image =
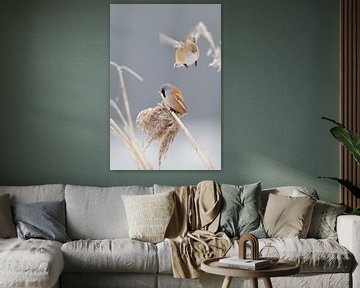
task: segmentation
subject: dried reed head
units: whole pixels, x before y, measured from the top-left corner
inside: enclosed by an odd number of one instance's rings
[[[146,109],[141,111],[138,115],[136,121],[137,125],[140,129],[146,136],[146,140],[149,145],[155,140],[160,141],[159,154],[158,159],[160,168],[162,158],[166,157],[166,154],[170,146],[178,132],[180,128],[179,125],[171,115],[169,110],[162,101],[155,107]]]
[[[206,54],[214,59],[213,60],[208,66],[212,67],[216,68],[219,73],[221,70],[221,49],[220,45],[216,46],[215,42],[214,42],[212,34],[208,30],[206,26],[203,22],[199,22],[194,29],[191,34],[197,41],[201,35],[202,36],[203,36],[209,44],[209,48]]]

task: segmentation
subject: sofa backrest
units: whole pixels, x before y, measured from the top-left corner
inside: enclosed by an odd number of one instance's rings
[[[154,194],[163,193],[167,192],[172,191],[176,188],[176,186],[172,186],[162,185],[154,184],[153,188],[154,190]]]
[[[47,201],[59,201],[64,200],[65,194],[65,185],[61,184],[49,184],[45,185],[23,186],[0,186],[0,195],[10,194],[11,198],[10,199],[12,204],[23,203],[27,203]]]
[[[128,229],[126,213],[122,198],[123,195],[136,195],[153,194],[153,187],[135,186],[101,187],[66,185],[65,190],[66,209],[67,221],[67,233],[71,239],[105,239],[128,238]]]
[[[70,238],[74,239],[103,239],[128,238],[128,228],[125,208],[122,199],[122,195],[142,195],[166,192],[174,189],[174,186],[153,185],[153,187],[135,186],[100,187],[56,184],[49,184],[47,185],[21,186],[0,186],[0,195],[10,194],[12,204],[37,202],[46,201],[60,201],[65,199],[66,203],[67,231]],[[262,209],[264,213],[268,198],[270,193],[287,196],[297,197],[310,196],[319,199],[317,192],[314,189],[300,186],[287,186],[267,189],[263,189],[261,195]]]
[[[310,196],[316,198],[314,199],[319,199],[319,197],[315,189],[309,187],[299,186],[285,186],[283,187],[279,187],[262,189],[261,196],[261,209],[265,209],[269,196],[270,193],[278,195],[295,197],[299,197]],[[176,186],[172,186],[160,185],[156,184],[152,187],[154,187],[154,194],[166,192],[173,190],[177,187]]]

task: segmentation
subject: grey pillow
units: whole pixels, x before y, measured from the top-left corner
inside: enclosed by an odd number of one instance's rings
[[[308,235],[309,238],[322,239],[328,239],[337,240],[336,224],[336,220],[338,216],[346,211],[347,207],[343,205],[336,204],[318,200],[316,203],[313,211],[311,223]]]
[[[16,237],[16,231],[12,216],[11,211],[10,197],[8,193],[4,195],[0,196],[0,238],[11,238]]]
[[[223,199],[220,217],[219,231],[225,232],[230,237],[240,237],[241,235],[250,233],[259,238],[265,238],[266,234],[262,224],[260,213],[261,182],[240,186],[224,184],[221,185],[221,190]]]
[[[64,243],[70,240],[65,231],[65,201],[49,201],[47,202],[37,202],[26,204],[17,204],[13,206],[13,213],[19,239],[20,238],[25,239],[36,238],[59,241]]]

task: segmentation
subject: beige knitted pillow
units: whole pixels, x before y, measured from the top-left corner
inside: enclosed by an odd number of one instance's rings
[[[316,200],[308,196],[304,197],[292,197],[269,194],[269,199],[266,208],[263,222],[265,230],[269,237],[290,238],[297,237],[302,238],[306,238],[309,228],[314,207]]]
[[[175,203],[173,196],[174,191],[151,195],[126,195],[122,196],[126,212],[129,229],[129,238],[153,243],[157,243],[162,241],[168,225],[174,211]]]

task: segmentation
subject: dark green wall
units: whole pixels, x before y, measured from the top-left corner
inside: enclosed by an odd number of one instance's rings
[[[182,184],[195,183],[203,179],[214,179],[220,182],[241,184],[261,179],[266,187],[278,185],[308,185],[316,188],[323,199],[337,201],[337,185],[317,179],[317,175],[337,175],[338,167],[337,145],[328,132],[329,124],[321,120],[321,115],[338,118],[338,4],[336,0],[262,0],[223,1],[222,8],[223,85],[222,92],[222,172],[191,172],[178,171],[129,172],[109,170],[109,1],[2,1],[0,5],[0,185],[21,185],[45,183],[67,183],[106,186],[113,185],[146,184]]]

